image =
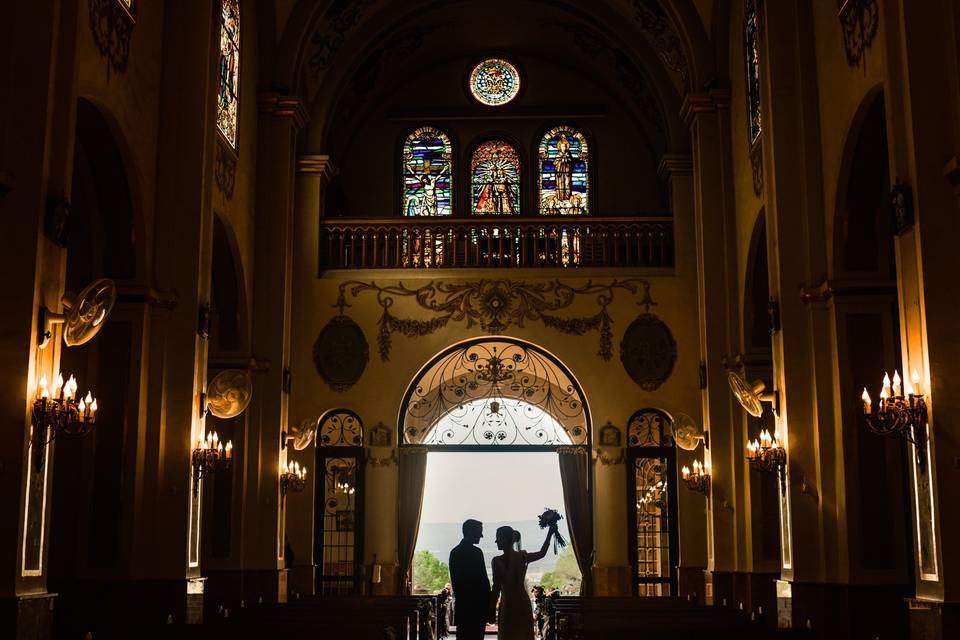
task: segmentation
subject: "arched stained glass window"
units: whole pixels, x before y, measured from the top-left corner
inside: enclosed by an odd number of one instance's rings
[[[746,0],[745,5],[744,39],[746,68],[746,90],[749,120],[748,125],[748,133],[751,145],[755,142],[762,132],[760,93],[760,82],[758,13],[756,0]]]
[[[477,215],[520,214],[520,173],[521,167],[518,153],[510,144],[501,140],[489,140],[479,145],[474,152],[471,161],[471,195],[472,213]]]
[[[410,134],[405,141],[403,148],[403,189],[402,196],[403,216],[444,216],[452,214],[452,145],[447,135],[440,130],[430,127],[422,127]]]
[[[589,202],[588,147],[586,140],[581,133],[570,127],[560,126],[552,129],[545,134],[539,146],[539,210],[542,215],[575,215],[588,213]]]
[[[233,149],[237,147],[239,93],[240,31],[239,0],[221,0],[220,47],[219,66],[218,109],[217,121],[218,129]]]

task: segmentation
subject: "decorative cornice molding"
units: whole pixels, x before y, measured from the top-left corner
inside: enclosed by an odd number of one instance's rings
[[[314,154],[316,155],[298,155],[296,162],[296,173],[301,174],[318,174],[324,180],[329,180],[337,173],[332,158],[328,155]]]
[[[717,89],[704,93],[688,93],[684,98],[680,111],[680,117],[688,126],[691,125],[696,117],[702,114],[713,113],[718,110],[728,108],[730,103],[730,91]]]
[[[675,175],[692,175],[693,171],[693,162],[691,156],[684,154],[664,154],[662,157],[658,167],[658,174],[662,180],[669,181]]]
[[[302,98],[295,95],[284,95],[277,93],[263,93],[258,96],[258,108],[260,113],[277,117],[292,119],[296,128],[301,131],[309,121],[309,114]]]

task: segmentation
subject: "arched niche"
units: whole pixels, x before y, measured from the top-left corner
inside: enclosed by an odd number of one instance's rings
[[[133,184],[135,172],[126,161],[128,149],[111,115],[92,101],[82,98],[77,101],[72,181],[66,239],[65,291],[77,292],[96,278],[112,278],[121,290],[121,298],[95,339],[83,345],[61,349],[60,370],[65,376],[76,375],[82,393],[89,388],[97,397],[99,408],[95,428],[83,440],[58,442],[55,446],[49,555],[49,585],[61,594],[61,602],[65,607],[79,606],[88,596],[79,585],[86,579],[120,579],[130,559],[127,547],[133,539],[129,509],[134,502],[130,471],[135,467],[138,436],[139,392],[144,331],[143,306],[123,300],[123,288],[144,283],[145,245]]]
[[[398,431],[401,444],[443,447],[500,448],[513,446],[549,448],[566,445],[590,445],[591,424],[589,411],[580,386],[573,375],[556,357],[534,344],[513,337],[476,338],[459,343],[438,354],[424,366],[410,384],[401,406]]]
[[[844,149],[838,181],[834,221],[833,272],[829,282],[835,329],[840,430],[838,441],[843,462],[842,499],[845,503],[846,537],[851,541],[848,558],[850,581],[907,585],[914,562],[910,554],[917,539],[909,535],[914,518],[921,523],[925,520],[910,513],[905,467],[908,457],[904,441],[875,435],[866,428],[859,399],[864,386],[876,399],[884,371],[906,373],[901,361],[898,298],[895,277],[893,222],[889,202],[891,190],[883,87],[877,86],[866,94],[851,123]],[[891,589],[889,604],[909,594]],[[887,620],[892,625],[906,625],[905,618]],[[920,554],[921,571],[931,555]],[[923,473],[918,473],[918,485],[930,481]]]

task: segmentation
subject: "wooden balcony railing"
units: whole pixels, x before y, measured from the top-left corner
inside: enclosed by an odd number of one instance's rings
[[[363,219],[334,218],[322,220],[320,230],[320,268],[324,270],[345,269],[418,269],[487,267],[516,268],[635,267],[657,268],[672,267],[674,263],[672,218],[667,217],[625,218],[603,217],[490,217],[479,218],[419,218]]]

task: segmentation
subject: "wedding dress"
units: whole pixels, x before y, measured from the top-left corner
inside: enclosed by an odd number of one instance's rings
[[[500,585],[501,590],[498,620],[498,640],[534,640],[533,610],[526,587],[527,555],[526,551],[512,552],[494,557],[492,563],[494,582]]]

